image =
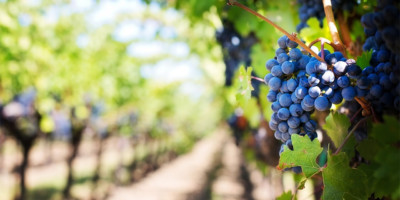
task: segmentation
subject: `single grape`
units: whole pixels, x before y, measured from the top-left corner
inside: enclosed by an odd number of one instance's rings
[[[340,61],[336,62],[333,66],[333,71],[335,75],[340,76],[345,74],[347,69],[347,63],[342,61]]]
[[[287,132],[289,127],[287,122],[285,121],[281,121],[283,122],[280,122],[278,126],[278,130],[283,133]]]
[[[320,95],[321,91],[321,89],[317,86],[313,86],[309,88],[308,93],[312,98],[316,98]]]
[[[377,84],[373,85],[370,89],[370,93],[373,97],[378,98],[383,94],[383,89],[380,85]]]
[[[307,88],[303,87],[304,86],[300,86],[296,88],[295,93],[295,94],[298,99],[302,99],[306,96],[308,92]]]
[[[282,63],[282,72],[287,75],[291,75],[294,71],[295,68],[292,62],[288,61],[286,61]]]
[[[314,101],[316,100],[309,95],[306,95],[302,101],[302,103],[303,101],[305,105],[309,107],[313,107],[314,105]]]
[[[317,86],[320,82],[320,80],[316,74],[310,74],[310,76],[308,78],[308,83],[312,86]]]
[[[274,131],[278,130],[278,124],[273,122],[274,121],[269,121],[269,127],[272,128],[270,129]]]
[[[289,52],[289,57],[293,60],[297,60],[301,59],[303,55],[299,49],[297,48],[292,48]]]
[[[283,72],[282,73],[282,69],[280,65],[276,65],[274,66],[273,66],[271,70],[271,74],[276,77],[278,77],[282,76]]]
[[[275,102],[277,99],[277,93],[274,91],[270,90],[267,95],[267,100],[271,102]]]
[[[315,108],[320,111],[324,111],[329,110],[330,106],[331,108],[331,104],[328,99],[324,96],[319,96],[321,97],[316,98],[314,104],[315,104]]]
[[[325,71],[322,76],[322,83],[326,85],[328,85],[334,82],[335,78],[335,76],[333,72],[328,70],[329,71]]]
[[[274,112],[278,112],[278,111],[281,107],[280,103],[277,101],[276,101],[271,104],[271,108]]]
[[[270,73],[269,73],[264,77],[264,81],[267,86],[269,82],[269,80],[274,76]]]
[[[282,84],[281,79],[280,79],[277,77],[273,77],[269,80],[268,84],[271,90],[278,91],[280,89],[281,85]],[[270,102],[276,101],[274,100]]]
[[[300,117],[303,113],[303,110],[300,104],[298,103],[290,105],[289,110],[291,115],[296,117]]]
[[[289,79],[287,82],[287,87],[290,92],[294,92],[296,89],[298,85],[298,82],[294,79]]]
[[[283,36],[278,39],[278,44],[280,48],[285,49],[287,48],[286,41],[288,39],[286,35]]]
[[[329,98],[330,102],[334,104],[338,104],[342,102],[343,98],[341,94],[341,93],[340,89],[339,91],[335,92],[332,97]]]
[[[277,114],[279,119],[282,120],[287,120],[290,116],[290,111],[286,108],[283,108],[279,109],[279,110]]]
[[[287,125],[291,128],[295,128],[299,127],[300,123],[301,123],[299,118],[297,117],[293,117],[293,116],[289,118],[287,122]]]
[[[355,91],[354,87],[350,86],[342,89],[342,93],[341,93],[343,98],[348,101],[352,101],[356,95],[356,89]]]
[[[290,59],[288,55],[286,53],[282,53],[278,55],[277,58],[278,63],[281,64],[284,62],[289,60]]]
[[[337,85],[342,88],[348,87],[350,84],[350,79],[346,76],[340,76],[337,80]]]
[[[288,107],[292,104],[291,95],[289,93],[286,93],[282,94],[279,98],[279,102],[282,107]]]

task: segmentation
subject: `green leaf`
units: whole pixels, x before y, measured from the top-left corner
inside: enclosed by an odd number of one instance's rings
[[[370,65],[369,63],[372,56],[372,49],[369,51],[364,51],[361,56],[357,58],[356,64],[362,68],[360,69],[363,69]]]
[[[245,103],[251,98],[251,91],[254,90],[254,89],[251,84],[251,76],[252,68],[250,67],[247,68],[247,72],[243,65],[239,69],[239,77],[238,75],[239,82],[239,86],[238,93],[236,96],[237,99],[240,105],[244,105],[242,104]]]
[[[362,157],[368,160],[368,165],[362,165],[360,168],[368,174],[368,180],[371,188],[370,193],[374,192],[376,198],[391,197],[394,199],[400,198],[400,169],[400,149],[396,146],[400,141],[400,134],[398,130],[400,130],[399,123],[396,118],[384,116],[384,123],[374,124],[373,125],[369,133],[368,138],[361,142],[357,149]]]
[[[351,124],[349,119],[346,115],[338,113],[339,112],[331,112],[326,119],[326,123],[323,126],[323,128],[334,143],[335,147],[339,147],[347,135],[348,133],[348,128],[349,128]]]
[[[282,195],[278,197],[277,196],[277,200],[291,200],[293,199],[293,195],[291,191],[289,191],[282,193]],[[297,199],[296,197],[295,199]]]
[[[328,159],[327,166],[322,172],[323,179],[324,185],[324,189],[322,199],[326,200],[349,199],[359,199],[361,200],[368,199],[367,188],[367,178],[364,172],[360,170],[351,168],[349,166],[349,160],[345,153],[343,152],[336,155],[332,155],[328,152]]]
[[[307,178],[311,176],[320,171],[320,167],[316,161],[317,157],[320,155],[323,150],[320,146],[320,142],[316,139],[311,141],[309,137],[305,136],[301,136],[294,133],[291,137],[294,150],[292,152],[286,145],[284,150],[281,155],[278,167],[278,169],[283,169],[292,167],[297,166],[301,167],[304,174]]]

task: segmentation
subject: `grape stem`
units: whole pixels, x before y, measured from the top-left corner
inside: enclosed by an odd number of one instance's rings
[[[348,48],[352,46],[352,41],[349,30],[348,23],[347,23],[343,14],[343,11],[340,10],[338,13],[338,20],[340,35],[342,36],[344,45]]]
[[[332,48],[333,46],[335,50],[336,51],[340,51],[344,56],[346,55],[345,48],[345,47],[342,42],[339,35],[338,30],[336,26],[334,17],[333,13],[331,0],[323,0],[323,2],[324,10],[331,36],[333,40]]]
[[[284,34],[291,40],[297,43],[314,57],[320,61],[325,63],[324,59],[319,56],[313,51],[305,44],[298,38],[296,33],[292,33],[292,34],[289,33],[281,27],[262,15],[251,9],[242,4],[239,3],[235,0],[228,0],[228,5],[235,6],[239,7],[248,12],[260,18],[268,23],[277,29]]]
[[[252,76],[251,75],[251,79],[252,79],[265,83],[264,79],[258,77]]]
[[[350,122],[354,122],[353,121],[356,117],[363,109],[362,106],[352,117],[350,120]]]
[[[341,149],[344,147],[345,143],[349,140],[351,135],[353,134],[360,124],[361,124],[366,120],[369,118],[367,117],[365,118],[364,118],[359,121],[358,122],[351,130],[343,141],[337,149],[333,155],[338,155],[336,154],[340,153]]]
[[[378,120],[372,107],[368,101],[367,101],[363,98],[355,97],[354,99],[359,103],[366,113],[366,115],[371,115],[372,113],[373,119],[374,122],[378,122],[380,120]]]

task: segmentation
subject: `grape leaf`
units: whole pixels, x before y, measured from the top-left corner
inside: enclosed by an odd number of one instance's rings
[[[384,116],[384,123],[377,124],[373,124],[368,136],[368,138],[361,142],[357,148],[361,156],[368,160],[370,164],[359,167],[369,175],[368,179],[370,187],[372,188],[370,192],[375,192],[375,197],[380,198],[387,196],[391,196],[393,199],[400,198],[400,169],[400,149],[396,146],[400,141],[400,134],[398,130],[400,130],[399,124],[396,118]]]
[[[323,126],[323,128],[334,143],[335,147],[339,147],[347,135],[348,133],[348,128],[349,128],[351,124],[349,119],[346,115],[338,113],[339,112],[331,112],[326,119],[326,123]]]
[[[368,199],[367,186],[367,178],[364,172],[360,170],[351,168],[349,166],[349,160],[345,153],[342,152],[337,155],[332,155],[328,152],[328,159],[327,166],[322,172],[323,179],[324,185],[323,198],[324,200],[349,199]]]
[[[357,58],[356,64],[362,68],[360,69],[363,69],[370,65],[369,63],[372,56],[372,49],[369,51],[364,51],[361,56]]]
[[[254,89],[251,84],[251,76],[252,68],[250,67],[247,68],[247,72],[243,65],[239,69],[239,83],[238,93],[236,96],[236,98],[241,105],[251,98],[251,91],[254,90]]]
[[[291,191],[289,191],[282,193],[281,196],[280,196],[275,199],[280,200],[291,200],[293,199],[293,195]],[[297,199],[296,197],[295,199]]]
[[[301,166],[303,172],[306,177],[310,177],[316,173],[320,171],[320,167],[316,161],[317,157],[320,155],[323,150],[320,146],[320,142],[316,139],[312,141],[306,136],[301,136],[294,133],[291,137],[294,150],[292,152],[286,145],[284,150],[281,155],[278,167],[277,168],[281,170],[287,168],[297,166]]]

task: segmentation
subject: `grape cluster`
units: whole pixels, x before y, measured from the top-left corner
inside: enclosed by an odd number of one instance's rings
[[[216,32],[216,38],[218,42],[221,46],[223,51],[224,62],[226,67],[225,72],[225,86],[232,86],[232,81],[236,71],[242,63],[247,67],[251,65],[251,60],[250,55],[251,47],[258,41],[254,33],[250,33],[249,35],[245,37],[241,35],[235,28],[232,22],[226,19],[223,19],[223,27]],[[252,80],[252,84],[254,88],[251,95],[258,97],[259,93],[259,82],[255,80]],[[253,71],[252,76],[257,76]]]
[[[399,3],[390,0],[378,1],[376,12],[368,13],[362,16],[361,21],[367,38],[363,46],[364,51],[372,50],[372,57],[369,66],[362,70],[357,79],[357,96],[363,97],[371,103],[375,111],[379,113],[387,112],[391,113],[400,110],[400,86],[399,82],[400,70],[400,39],[398,36],[400,33],[400,25],[398,22],[400,15]]]
[[[324,55],[325,62],[321,62],[315,58],[308,55],[303,54],[301,50],[297,48],[298,44],[288,39],[287,35],[278,39],[279,48],[276,51],[276,58],[266,61],[266,67],[270,72],[264,78],[265,83],[269,86],[270,90],[267,96],[268,101],[272,102],[271,107],[273,113],[269,122],[270,128],[275,131],[275,137],[283,142],[292,149],[290,137],[293,134],[307,135],[312,139],[317,138],[316,129],[317,123],[310,119],[310,115],[314,110],[323,111],[329,110],[333,104],[339,104],[344,99],[351,102],[357,94],[356,88],[352,86],[352,79],[358,75],[361,71],[360,67],[356,65],[354,60],[344,58],[340,52],[335,52],[331,54],[327,49],[319,53],[319,56]],[[281,150],[283,152],[283,145]]]
[[[298,33],[299,32],[304,28],[308,27],[307,22],[307,20],[313,17],[316,17],[319,21],[321,29],[323,25],[323,20],[325,16],[322,0],[298,0],[299,5],[300,3],[299,12],[300,24],[298,24],[296,29]],[[349,11],[353,9],[353,7],[357,5],[357,1],[355,0],[332,0],[332,7],[334,12],[338,10],[344,10]]]

